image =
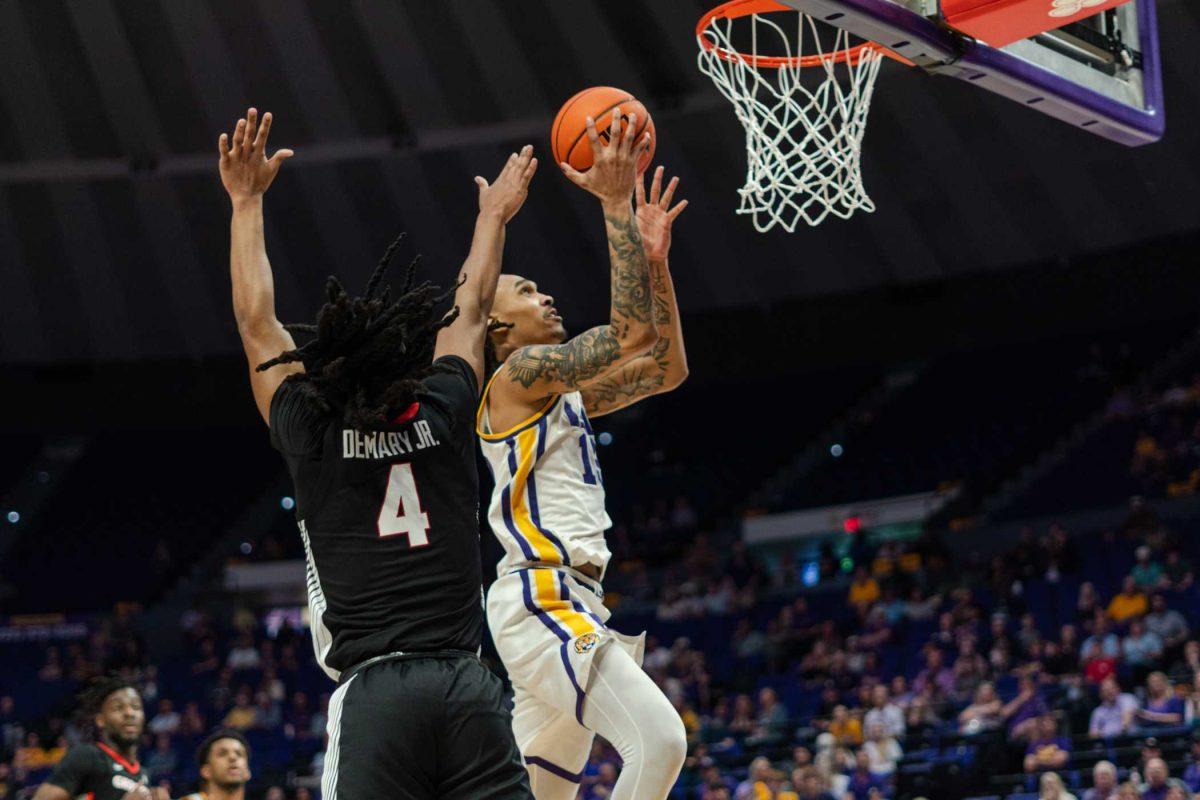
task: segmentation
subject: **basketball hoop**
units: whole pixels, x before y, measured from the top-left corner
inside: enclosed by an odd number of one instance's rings
[[[697,23],[698,67],[731,103],[746,132],[747,172],[737,213],[752,215],[755,228],[762,233],[777,225],[792,233],[801,219],[811,226],[819,225],[830,213],[846,220],[858,210],[870,212],[875,208],[863,185],[860,158],[868,111],[883,55],[893,55],[873,42],[852,45],[848,31],[834,28],[832,45],[824,49],[816,19],[773,0],[731,0],[706,13]],[[796,13],[797,25],[793,35],[766,15],[775,12]],[[748,53],[740,52],[733,42],[734,35],[744,36],[750,45]]]

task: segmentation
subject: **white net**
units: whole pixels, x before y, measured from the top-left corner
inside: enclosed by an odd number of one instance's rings
[[[751,15],[733,19],[717,16],[700,33],[699,67],[733,105],[746,134],[747,170],[737,213],[752,215],[755,228],[762,233],[777,225],[792,233],[801,220],[814,227],[830,214],[846,219],[859,210],[873,212],[874,206],[863,185],[860,165],[861,147],[875,81],[881,65],[881,50],[869,45],[846,56],[851,45],[848,32],[835,28],[834,40],[823,45],[816,21],[797,11],[798,25],[791,35],[767,15]],[[746,54],[738,51],[733,42],[734,35],[751,46]],[[785,64],[770,67],[781,55]]]

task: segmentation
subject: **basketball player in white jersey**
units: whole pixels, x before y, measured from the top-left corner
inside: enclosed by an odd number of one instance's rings
[[[601,200],[607,229],[612,281],[610,322],[568,339],[552,299],[526,278],[502,274],[493,309],[489,343],[498,366],[481,400],[477,428],[495,483],[488,520],[506,550],[487,600],[489,627],[515,688],[513,727],[537,800],[573,799],[596,732],[616,746],[625,762],[612,796],[616,800],[657,800],[668,797],[687,753],[684,727],[669,701],[641,668],[643,637],[628,637],[608,629],[600,584],[610,557],[603,533],[612,524],[605,510],[604,489],[589,419],[678,386],[687,375],[681,330],[667,263],[671,224],[687,203],[670,206],[677,179],[662,192],[662,168],[657,170],[647,199],[635,163],[647,140],[631,142],[637,121],[632,114],[623,132],[602,143],[591,118],[586,126],[596,161],[586,174],[560,164],[568,178]],[[611,130],[620,132],[619,110],[615,110]],[[630,207],[636,185],[638,209]]]

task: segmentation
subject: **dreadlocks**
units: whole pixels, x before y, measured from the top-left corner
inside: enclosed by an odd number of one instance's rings
[[[423,379],[437,370],[431,363],[437,333],[458,318],[458,307],[439,317],[433,310],[453,295],[459,284],[446,291],[427,281],[414,286],[415,271],[421,257],[417,255],[408,265],[401,295],[393,301],[389,287],[376,295],[396,249],[406,237],[403,233],[390,244],[370,278],[362,297],[350,298],[341,282],[331,275],[326,282],[327,302],[318,313],[316,325],[298,324],[283,326],[289,331],[314,335],[312,340],[256,367],[259,372],[280,364],[301,362],[306,371],[288,376],[286,380],[295,382],[326,411],[340,412],[345,422],[356,429],[378,429],[414,403]]]

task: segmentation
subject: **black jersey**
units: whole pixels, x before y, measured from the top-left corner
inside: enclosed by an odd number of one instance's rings
[[[119,800],[139,785],[149,785],[149,778],[138,762],[128,762],[114,750],[103,744],[88,744],[71,747],[65,756],[53,770],[46,782],[64,790],[73,798],[87,798],[91,800]]]
[[[440,370],[426,379],[418,402],[378,432],[351,430],[338,415],[323,413],[295,382],[284,381],[272,401],[270,413],[271,442],[284,455],[295,484],[297,514],[307,562],[307,584],[313,641],[318,662],[331,677],[365,660],[388,653],[451,649],[475,651],[480,646],[483,626],[478,510],[478,477],[474,452],[474,413],[479,388],[473,369],[459,356],[438,359]]]

